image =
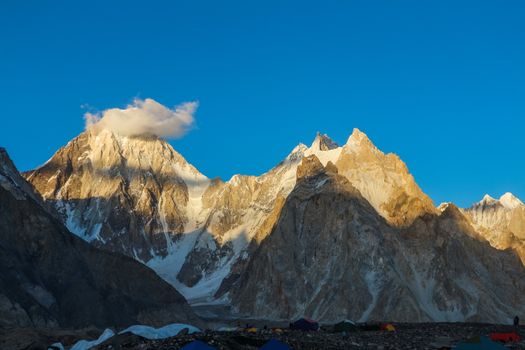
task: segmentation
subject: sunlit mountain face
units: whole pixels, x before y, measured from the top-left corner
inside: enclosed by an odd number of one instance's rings
[[[260,176],[235,175],[227,181],[209,178],[202,174],[164,140],[152,135],[125,136],[103,128],[90,128],[61,148],[44,166],[23,174],[72,233],[102,249],[127,255],[149,266],[184,295],[192,304],[215,303],[227,305],[236,313],[255,317],[285,319],[306,314],[324,320],[336,320],[342,317],[365,321],[386,318],[399,321],[506,321],[518,310],[524,310],[525,300],[518,295],[525,285],[524,218],[524,206],[518,199],[509,194],[499,200],[485,201],[463,211],[451,203],[437,207],[417,184],[404,162],[397,155],[382,153],[362,131],[355,129],[343,146],[338,145],[326,135],[317,134],[310,147],[300,144],[276,166]]]

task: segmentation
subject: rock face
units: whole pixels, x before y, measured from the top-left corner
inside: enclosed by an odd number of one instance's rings
[[[406,226],[411,224],[414,219],[426,213],[435,213],[436,210],[432,201],[419,187],[405,165],[396,154],[385,154],[376,148],[364,133],[355,129],[342,150],[336,165],[339,169],[339,173],[347,178],[385,219],[396,226]]]
[[[516,251],[525,266],[525,205],[516,197],[510,193],[506,193],[498,200],[486,195],[481,202],[475,204],[470,208],[465,210],[477,229],[483,237],[489,241],[491,245],[498,249],[506,249],[510,248]]]
[[[83,239],[113,251],[118,251],[142,261],[147,261],[155,256],[166,256],[174,240],[183,232],[189,232],[198,226],[201,196],[210,182],[165,142],[154,138],[122,137],[105,130],[95,133],[87,130],[57,152],[44,166],[25,175],[48,202],[52,203],[70,230]]]
[[[91,325],[100,327],[129,325],[134,323],[163,324],[170,322],[199,322],[182,296],[172,287],[145,266],[130,258],[97,249],[70,233],[57,218],[48,212],[40,198],[18,173],[4,149],[0,149],[0,233],[1,237],[0,252],[0,326],[41,327],[85,327]]]
[[[122,137],[105,130],[85,132],[61,149],[43,166],[25,175],[73,233],[103,249],[121,252],[148,265],[193,303],[215,301],[230,303],[239,312],[258,317],[285,318],[306,314],[326,321],[341,318],[407,321],[459,321],[463,320],[506,321],[518,310],[523,310],[523,299],[516,293],[523,287],[524,267],[511,251],[500,251],[505,246],[490,247],[485,234],[473,227],[470,217],[451,205],[437,209],[416,183],[405,164],[394,154],[385,154],[376,148],[364,133],[355,129],[345,145],[339,146],[327,136],[318,133],[310,147],[300,144],[277,166],[261,176],[234,175],[229,181],[210,180],[200,173],[167,143],[155,138]]]
[[[386,319],[399,322],[439,320],[452,321],[474,320],[495,321],[508,320],[516,311],[525,312],[525,301],[521,295],[525,273],[518,259],[510,251],[498,251],[485,242],[480,242],[468,221],[457,208],[450,206],[440,215],[428,214],[415,220],[411,226],[401,229],[391,225],[381,217],[346,178],[328,171],[323,173],[321,163],[315,157],[304,160],[298,171],[303,175],[285,203],[275,228],[254,252],[245,271],[231,290],[232,302],[241,313],[274,319],[292,319],[305,315],[326,321],[334,321],[348,318],[361,321]]]
[[[233,264],[243,257],[243,253],[273,210],[291,190],[295,183],[295,170],[307,147],[301,144],[282,162],[269,172],[258,177],[236,175],[227,182],[216,180],[211,181],[195,169],[166,142],[156,138],[123,137],[105,130],[96,131],[88,130],[64,146],[42,167],[24,174],[27,179],[59,214],[66,225],[73,233],[96,246],[104,249],[123,253],[145,263],[193,301],[212,296],[229,273]]]

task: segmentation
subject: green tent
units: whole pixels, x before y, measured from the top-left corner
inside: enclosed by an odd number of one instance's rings
[[[358,329],[357,325],[355,325],[352,321],[346,320],[343,321],[338,323],[334,325],[334,332],[340,333],[343,332],[350,332],[357,331]]]
[[[485,336],[477,337],[464,342],[457,345],[454,349],[457,350],[506,350],[508,349],[504,346],[491,340],[491,339]]]

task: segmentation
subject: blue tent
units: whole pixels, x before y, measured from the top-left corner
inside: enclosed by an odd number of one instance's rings
[[[210,346],[202,341],[196,340],[186,345],[180,349],[183,350],[218,350],[214,347]]]
[[[292,348],[290,346],[275,339],[271,339],[271,340],[261,347],[260,350],[292,350]]]
[[[500,344],[493,341],[485,336],[481,336],[483,337],[476,338],[459,344],[453,349],[458,350],[507,350],[507,348]]]

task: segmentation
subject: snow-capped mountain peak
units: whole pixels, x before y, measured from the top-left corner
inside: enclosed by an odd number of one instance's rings
[[[505,249],[512,248],[516,250],[525,265],[525,206],[517,197],[510,193],[506,193],[497,200],[487,195],[479,202],[465,210],[476,228],[487,241],[494,247],[498,249]]]
[[[522,201],[511,193],[509,192],[504,194],[498,199],[496,199],[491,196],[486,194],[480,202],[474,204],[472,208],[483,206],[499,206],[507,210],[513,210],[521,206],[525,206]]]
[[[518,198],[508,191],[507,193],[506,193],[500,197],[499,202],[506,208],[511,210],[524,205]]]
[[[116,237],[121,237],[121,241],[114,243],[120,251],[143,261],[157,255],[164,256],[170,252],[172,238],[178,234],[194,230],[198,222],[202,220],[202,196],[211,181],[189,163],[165,141],[157,137],[138,137],[122,136],[105,129],[96,132],[86,131],[81,134],[55,153],[45,165],[32,172],[26,173],[27,178],[47,200],[51,200],[58,211],[64,218],[64,222],[71,232],[88,241],[96,241],[103,245],[107,240],[116,241]],[[129,232],[133,237],[121,236],[119,232]],[[91,215],[85,215],[85,211],[89,211]],[[130,216],[130,212],[136,213]]]

